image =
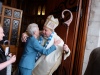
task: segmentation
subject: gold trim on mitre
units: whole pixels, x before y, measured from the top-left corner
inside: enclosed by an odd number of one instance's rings
[[[43,25],[53,30],[59,25],[59,22],[57,18],[56,17],[55,19],[53,15],[49,15],[46,20],[45,24]]]

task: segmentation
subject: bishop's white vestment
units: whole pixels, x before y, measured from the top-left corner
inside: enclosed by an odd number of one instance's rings
[[[52,47],[50,46],[54,44],[54,39],[60,39],[61,41],[61,43],[56,46],[56,50],[51,53],[48,55],[47,56],[43,55],[37,60],[35,67],[33,71],[33,75],[52,75],[52,74],[58,67],[61,63],[62,56],[63,48],[64,43],[62,39],[54,32],[53,36],[51,40],[47,46],[46,49],[49,49],[47,48]],[[67,54],[64,54],[64,61],[70,54],[70,49]]]

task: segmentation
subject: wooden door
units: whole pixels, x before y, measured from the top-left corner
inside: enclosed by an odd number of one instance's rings
[[[9,46],[10,48],[10,52],[13,54],[17,55],[18,47],[19,43],[19,39],[21,26],[22,12],[23,11],[15,8],[14,8],[6,6],[3,5],[2,7],[2,11],[0,15],[0,20],[1,24],[3,27],[5,36],[4,37],[3,41],[1,42],[3,47],[6,48],[4,47]],[[5,43],[5,46],[4,43],[5,40],[9,41],[10,45],[7,44],[9,43]]]
[[[55,75],[81,75],[82,73],[82,66],[84,57],[85,45],[87,33],[88,23],[89,16],[90,10],[91,0],[52,0],[54,1],[48,0],[47,3],[46,15],[52,14],[56,17],[59,18],[60,23],[58,27],[56,29],[57,34],[62,38],[66,44],[68,44],[69,47],[71,51],[71,55],[64,61],[63,66],[61,64],[60,67],[52,74]],[[60,22],[64,22],[63,21],[61,18],[61,13],[64,9],[68,9],[71,10],[71,11],[73,15],[73,20],[69,28],[68,36],[67,40],[68,41],[64,40],[66,37],[65,33],[66,34],[67,27],[64,26],[63,23]],[[59,73],[63,72],[62,73],[62,74]],[[52,7],[51,5],[52,2]],[[68,18],[70,17],[65,17]]]
[[[60,19],[58,20],[61,21],[60,23],[64,21],[61,19],[61,14],[64,9],[68,9],[72,12],[73,16],[73,20],[70,25],[69,28],[68,37],[66,42],[65,38],[67,37],[66,34],[67,27],[64,25],[63,24],[63,23],[58,26],[55,31],[57,32],[57,33],[64,41],[69,47],[71,51],[71,53],[69,57],[64,61],[63,66],[61,64],[59,67],[53,74],[54,75],[73,75],[72,72],[73,74],[73,70],[74,60],[75,52],[77,41],[77,35],[79,26],[79,22],[80,18],[81,8],[82,0],[53,0],[55,1],[48,0],[47,5],[48,5],[47,8],[49,9],[46,9],[47,15],[52,14],[56,17]],[[67,12],[65,13],[66,15],[66,19],[68,19],[70,15],[68,16],[67,17]],[[51,4],[52,2],[52,9],[51,7],[50,3]],[[63,72],[62,73],[62,74],[59,73]]]

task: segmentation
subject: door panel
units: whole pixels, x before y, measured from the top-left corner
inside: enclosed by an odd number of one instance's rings
[[[6,6],[3,5],[2,8],[2,13],[0,15],[0,20],[1,24],[3,27],[5,36],[4,37],[3,41],[1,43],[3,47],[4,48],[8,46],[10,47],[10,52],[13,54],[17,55],[18,47],[19,43],[19,39],[21,26],[22,14],[22,10],[21,10],[14,8]],[[6,42],[4,46],[4,42],[5,40],[9,41],[9,44],[7,43]]]

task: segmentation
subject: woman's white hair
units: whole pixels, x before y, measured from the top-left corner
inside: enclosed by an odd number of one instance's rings
[[[27,28],[27,31],[30,36],[32,36],[34,32],[38,30],[38,25],[35,23],[31,23],[33,24],[29,24]]]

